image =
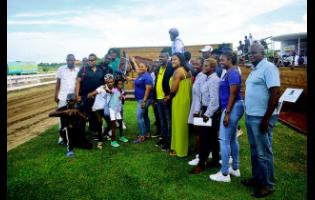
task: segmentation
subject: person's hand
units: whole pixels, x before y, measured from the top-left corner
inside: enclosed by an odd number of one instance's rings
[[[223,119],[223,124],[226,128],[227,127],[229,123],[229,119],[230,115],[229,113],[225,113],[224,120]]]
[[[167,105],[169,102],[170,98],[169,94],[168,96],[164,97],[163,101],[164,105]]]
[[[203,121],[204,122],[206,123],[209,119],[210,118],[204,115],[202,115]]]
[[[141,106],[142,109],[144,109],[146,105],[146,101],[142,101]]]
[[[93,98],[94,97],[92,92],[87,95],[88,98]]]
[[[268,129],[268,121],[270,120],[268,120],[264,117],[261,122],[260,126],[260,130],[262,134],[266,134],[266,133]]]
[[[54,100],[57,104],[58,102],[59,104],[59,100],[57,96],[56,97],[55,95]]]

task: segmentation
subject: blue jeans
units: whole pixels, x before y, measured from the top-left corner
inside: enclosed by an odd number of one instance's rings
[[[138,126],[140,130],[140,136],[144,136],[145,134],[150,132],[150,120],[148,114],[148,108],[151,103],[151,99],[148,99],[147,101],[144,109],[141,108],[141,106],[143,99],[141,100],[137,100],[138,104],[137,105],[137,120]]]
[[[252,174],[252,178],[257,181],[263,186],[267,187],[267,188],[272,190],[274,186],[274,180],[275,182],[274,173],[274,167],[272,147],[272,130],[274,126],[277,121],[278,117],[279,116],[275,115],[270,118],[267,133],[262,134],[259,128],[261,121],[263,117],[261,116],[254,116],[246,115],[246,125],[251,154]]]
[[[244,105],[243,100],[240,100],[235,102],[231,111],[228,126],[226,127],[223,125],[223,121],[225,116],[225,112],[226,108],[222,113],[220,123],[219,136],[221,156],[222,162],[221,167],[221,171],[224,175],[229,173],[229,162],[230,154],[231,154],[233,159],[232,168],[236,170],[237,169],[239,169],[239,144],[237,138],[237,131],[238,121],[240,120],[244,113]]]
[[[160,121],[162,135],[162,139],[163,137],[164,141],[166,141],[170,142],[171,138],[171,105],[164,105],[163,100],[157,100],[157,104]]]

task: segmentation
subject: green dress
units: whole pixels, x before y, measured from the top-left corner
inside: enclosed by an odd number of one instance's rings
[[[188,123],[187,123],[189,115],[190,110],[192,85],[192,79],[190,78],[186,78],[182,80],[181,80],[179,84],[179,87],[175,95],[172,100],[172,127],[171,146],[171,150],[175,151],[178,157],[183,157],[187,156],[188,152],[188,144],[189,140],[188,127]],[[173,77],[171,77],[170,82],[170,86],[172,83]]]

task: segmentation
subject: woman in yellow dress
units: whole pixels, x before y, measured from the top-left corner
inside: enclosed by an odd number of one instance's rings
[[[165,97],[165,103],[172,103],[172,125],[171,146],[171,150],[170,155],[173,156],[183,157],[187,156],[188,152],[188,124],[187,122],[189,114],[191,101],[192,79],[191,80],[192,75],[188,68],[187,68],[185,60],[182,54],[178,53],[174,53],[172,57],[172,65],[174,69],[174,73],[170,80],[171,91],[169,96]]]

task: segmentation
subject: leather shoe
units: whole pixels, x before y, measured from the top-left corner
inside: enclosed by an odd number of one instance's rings
[[[264,197],[274,192],[274,191],[264,187],[259,187],[251,194],[253,197],[260,198]]]
[[[205,167],[203,167],[199,165],[197,165],[197,166],[193,168],[190,172],[190,174],[198,174],[202,172],[203,170],[204,172]]]
[[[241,184],[246,185],[244,186],[249,186],[258,187],[260,185],[259,182],[252,178],[247,179],[241,180]]]
[[[211,168],[216,167],[220,167],[221,166],[219,162],[217,161],[212,161],[210,162],[206,162],[206,167]]]

